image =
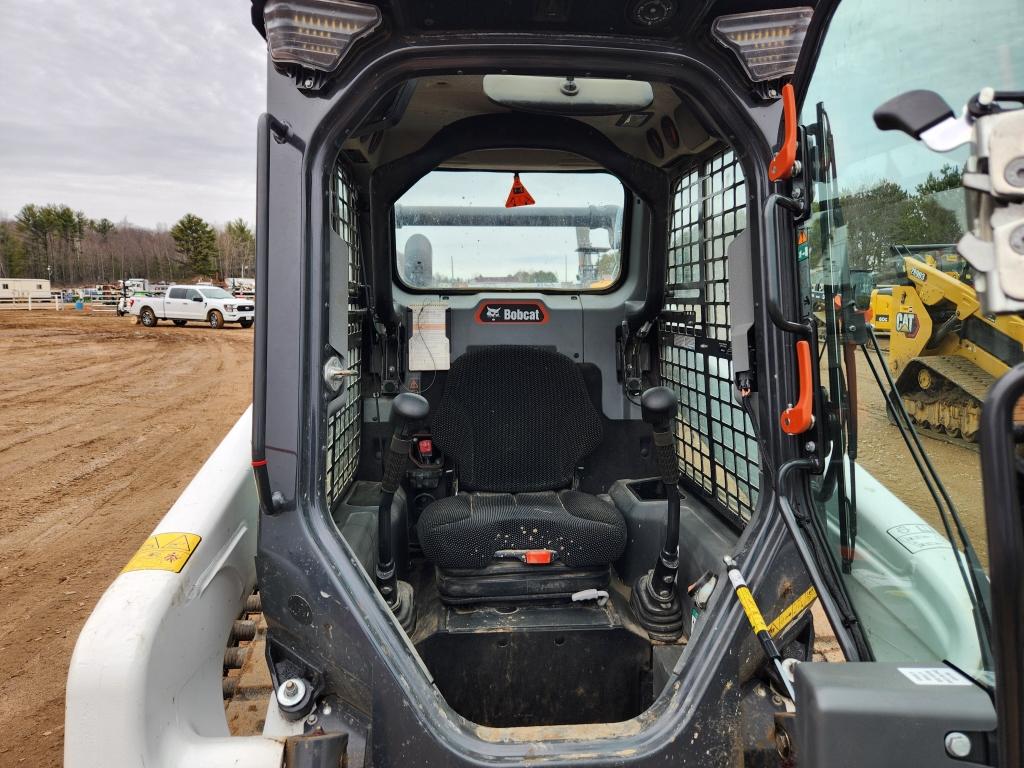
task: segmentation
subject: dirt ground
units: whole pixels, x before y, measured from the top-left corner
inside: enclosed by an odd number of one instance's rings
[[[104,591],[251,400],[251,331],[230,327],[219,332],[203,327],[145,329],[128,319],[85,315],[74,311],[0,312],[0,635],[0,766],[49,766],[61,763],[65,681],[68,663],[81,626]],[[859,356],[861,463],[917,511],[936,524],[933,506],[894,427],[886,420],[882,398]],[[924,441],[983,555],[985,548],[978,454],[968,448],[930,439]]]
[[[65,681],[70,656],[81,627],[100,596],[251,400],[251,352],[253,332],[233,326],[217,331],[204,327],[175,328],[168,323],[148,330],[129,319],[64,311],[0,311],[0,698],[0,766],[48,766],[61,764]]]

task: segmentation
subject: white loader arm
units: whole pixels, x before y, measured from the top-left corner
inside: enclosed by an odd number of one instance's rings
[[[122,572],[103,595],[79,636],[71,662],[67,690],[64,764],[69,768],[130,767],[281,766],[284,742],[264,737],[230,737],[221,692],[222,664],[230,628],[255,584],[255,559],[258,501],[250,464],[250,411],[245,412],[159,524],[130,565],[141,569]],[[181,567],[179,572],[157,569]]]

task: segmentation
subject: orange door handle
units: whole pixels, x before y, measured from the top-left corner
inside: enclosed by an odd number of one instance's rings
[[[798,340],[796,345],[799,387],[799,398],[797,403],[783,411],[780,421],[782,432],[791,435],[799,435],[809,430],[814,422],[812,409],[813,401],[813,388],[811,347],[807,340]]]
[[[782,146],[773,158],[769,167],[769,179],[774,182],[785,179],[789,179],[792,175],[797,153],[797,120],[795,102],[795,93],[792,84],[786,83],[782,89],[784,136]]]

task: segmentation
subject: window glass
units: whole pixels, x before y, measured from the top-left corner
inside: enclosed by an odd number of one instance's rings
[[[980,398],[1007,366],[980,360],[971,337],[1000,333],[1001,349],[1021,354],[1021,341],[979,314],[958,318],[951,301],[957,291],[973,292],[971,273],[954,246],[967,227],[960,180],[967,147],[939,156],[900,132],[880,132],[871,120],[874,108],[896,95],[915,88],[937,90],[956,111],[985,85],[1008,90],[1024,89],[1024,6],[1015,0],[987,0],[977,3],[913,0],[901,4],[895,24],[892,4],[876,0],[853,0],[841,3],[826,37],[803,107],[801,122],[810,127],[816,181],[815,214],[801,235],[808,245],[800,253],[804,301],[823,323],[820,354],[822,381],[832,405],[828,472],[813,483],[817,516],[875,658],[880,660],[949,661],[983,676],[988,657],[986,551],[977,433]],[[890,367],[901,402],[911,418],[940,484],[929,487],[883,393],[888,386],[881,360]],[[868,332],[853,331],[870,325],[877,341],[876,378],[865,351],[876,349]]]
[[[209,288],[203,288],[199,289],[200,293],[209,298],[220,299],[233,298],[230,293],[218,287],[211,287]]]
[[[201,298],[201,295],[199,291],[195,289],[188,289],[185,297],[189,300],[196,298]]]
[[[435,171],[420,179],[395,205],[397,271],[401,281],[412,288],[440,288],[471,291],[484,289],[578,291],[602,290],[614,284],[619,276],[624,194],[623,186],[615,177],[605,173],[521,173],[520,182],[536,204],[509,208],[505,206],[515,179],[509,172],[461,172]]]
[[[180,299],[185,297],[185,288],[171,288],[168,293],[168,298],[176,299]]]

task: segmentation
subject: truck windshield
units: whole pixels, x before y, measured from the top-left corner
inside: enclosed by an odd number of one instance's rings
[[[961,178],[967,147],[939,156],[901,133],[878,131],[871,118],[875,106],[910,89],[935,89],[957,110],[984,86],[1011,90],[1024,88],[1024,56],[1018,43],[1024,31],[1024,6],[998,0],[965,5],[909,0],[899,11],[916,22],[914,35],[891,23],[891,7],[880,0],[842,2],[831,25],[803,106],[801,120],[809,129],[816,185],[814,215],[800,236],[806,243],[799,256],[806,308],[820,320],[821,379],[830,403],[827,472],[812,482],[816,517],[873,656],[882,661],[947,661],[989,682],[990,650],[986,538],[977,437],[981,403],[990,385],[1023,355],[1024,325],[1019,319],[986,317],[978,308],[970,274],[953,249],[967,227]]]
[[[616,177],[603,173],[521,173],[517,182],[511,172],[432,172],[418,181],[394,206],[397,275],[410,288],[472,291],[484,289],[567,291],[597,291],[613,286],[619,277],[624,189]],[[505,207],[514,183],[519,184],[536,203]]]
[[[218,299],[233,298],[231,294],[221,288],[215,287],[204,287],[199,289],[202,294],[207,298]]]

